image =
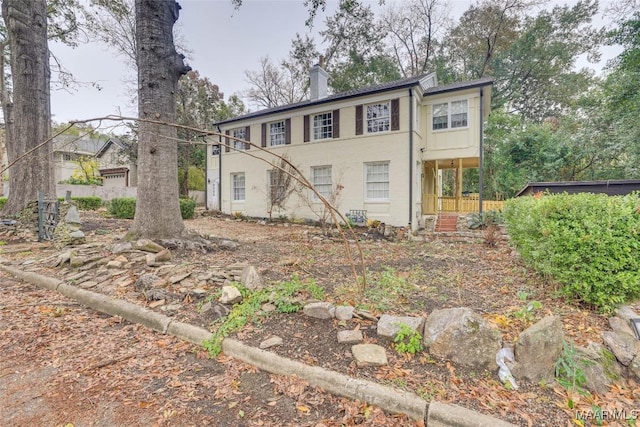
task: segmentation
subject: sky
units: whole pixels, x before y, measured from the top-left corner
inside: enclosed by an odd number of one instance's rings
[[[258,70],[261,57],[268,56],[276,61],[287,57],[295,33],[305,34],[310,30],[304,25],[309,13],[301,0],[244,0],[241,8],[235,11],[230,0],[178,0],[182,8],[178,22],[185,44],[191,51],[186,62],[195,70],[219,86],[226,98],[233,93],[239,94],[248,88],[245,75],[245,70]],[[52,85],[51,107],[54,122],[60,123],[72,120],[84,120],[112,114],[135,116],[138,108],[130,102],[134,85],[124,83],[135,77],[132,70],[128,70],[123,60],[105,45],[98,43],[88,43],[73,49],[60,44],[50,44],[50,49],[68,71],[72,73],[77,81],[85,83],[68,89],[60,89]],[[335,10],[337,0],[328,0],[327,11],[318,13],[312,33],[317,42],[321,41],[316,32],[321,29],[324,18]],[[451,12],[453,16],[458,16],[468,8],[472,2],[468,0],[453,0]],[[603,53],[603,59],[610,59],[618,53],[615,49]],[[377,0],[368,2],[375,8],[380,8]],[[566,2],[555,1],[551,4],[561,4]],[[585,62],[582,66],[592,66]]]

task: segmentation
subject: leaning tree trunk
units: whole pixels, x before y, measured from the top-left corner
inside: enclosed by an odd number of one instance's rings
[[[172,32],[180,7],[174,0],[135,0],[138,79],[138,105],[140,118],[175,124],[176,116],[176,100],[177,84],[180,77],[190,69],[183,64],[184,57],[176,52]],[[131,232],[133,236],[151,238],[173,238],[181,236],[185,229],[181,217],[178,194],[177,133],[174,127],[141,121],[139,125],[138,140],[138,186],[136,211]]]
[[[47,40],[46,0],[2,0],[2,13],[6,26],[9,43],[13,93],[10,98],[6,90],[2,90],[2,104],[6,127],[6,144],[9,165],[27,152],[49,139],[51,135],[50,82],[49,54]],[[16,216],[28,202],[37,200],[37,192],[41,191],[50,197],[55,197],[55,189],[52,152],[52,143],[48,142],[41,147],[19,160],[9,169],[10,183],[9,197],[1,213],[6,216]]]

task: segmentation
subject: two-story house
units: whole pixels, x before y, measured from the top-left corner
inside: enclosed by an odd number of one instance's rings
[[[220,133],[252,142],[256,147],[222,136],[209,152],[207,162],[207,206],[230,214],[238,212],[251,217],[263,217],[284,215],[288,217],[317,219],[325,212],[322,203],[308,190],[285,192],[288,199],[274,210],[270,198],[282,191],[276,187],[283,184],[273,166],[260,159],[266,159],[278,164],[269,153],[286,156],[308,179],[325,198],[333,200],[340,212],[366,211],[366,217],[396,226],[423,227],[425,218],[444,210],[459,211],[463,197],[461,185],[456,184],[454,194],[447,198],[442,195],[442,169],[453,169],[457,184],[462,182],[462,169],[480,167],[483,123],[489,113],[492,79],[488,78],[438,87],[435,73],[377,85],[327,96],[327,73],[317,65],[311,69],[311,100],[254,112],[216,123],[217,129]]]

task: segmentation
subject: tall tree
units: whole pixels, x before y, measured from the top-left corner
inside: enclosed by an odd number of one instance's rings
[[[179,15],[180,6],[173,0],[136,0],[135,6],[138,77],[138,106],[139,118],[168,123],[176,123],[176,96],[179,78],[191,69],[184,64],[184,57],[176,52],[173,40],[173,27]],[[178,195],[177,144],[177,133],[175,128],[164,124],[141,121],[138,130],[138,193],[135,216],[131,231],[131,235],[152,238],[174,238],[183,235],[185,230],[181,216]]]
[[[13,166],[10,173],[10,183],[11,189],[8,200],[2,211],[3,215],[16,216],[29,201],[36,200],[38,190],[49,196],[55,196],[55,188],[52,158],[52,145],[50,141],[27,154],[31,150],[49,139],[51,134],[50,81],[49,52],[47,38],[47,5],[45,0],[2,0],[2,13],[6,27],[10,58],[12,82],[12,96],[9,96],[4,78],[0,84],[0,93],[5,118],[8,158],[11,163],[26,154],[24,158]]]

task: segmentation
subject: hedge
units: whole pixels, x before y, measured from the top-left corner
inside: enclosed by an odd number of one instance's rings
[[[77,207],[82,210],[95,210],[99,208],[104,204],[101,198],[96,196],[87,196],[85,197],[71,197],[71,199],[77,203]],[[58,197],[58,200],[63,201],[66,199],[63,197]]]
[[[124,197],[126,198],[113,198],[108,204],[108,212],[118,218],[133,219],[135,215],[136,199],[134,198]],[[182,219],[189,219],[193,218],[196,204],[194,200],[190,199],[180,199],[180,208]]]
[[[509,235],[524,261],[540,273],[556,280],[561,286],[561,293],[592,305],[607,313],[619,305],[640,297],[640,195],[616,196],[584,193],[575,195],[561,194],[549,194],[539,197],[524,197],[512,199],[505,203],[505,218]]]

